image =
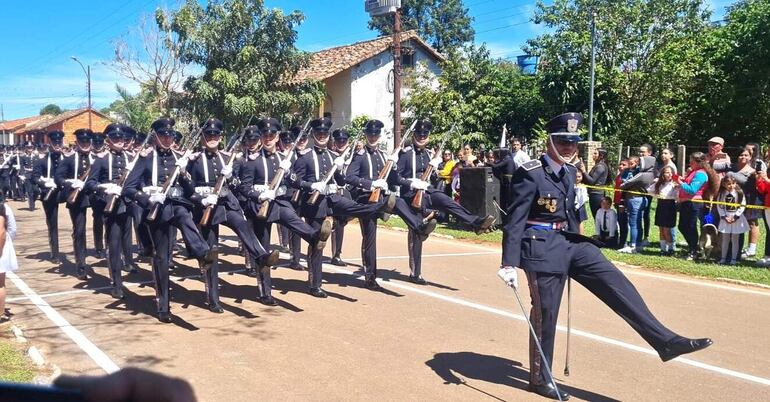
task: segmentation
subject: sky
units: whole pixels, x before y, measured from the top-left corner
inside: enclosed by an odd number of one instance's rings
[[[36,115],[43,106],[53,102],[66,109],[85,107],[88,103],[84,69],[70,57],[76,56],[83,64],[91,68],[93,108],[104,108],[117,98],[116,83],[136,93],[138,86],[114,71],[106,64],[114,54],[114,40],[123,36],[131,37],[142,16],[151,16],[156,8],[176,9],[181,3],[176,0],[108,0],[104,1],[68,0],[40,0],[34,1],[4,0],[3,14],[14,18],[5,18],[0,26],[0,104],[2,111],[1,119],[9,120]],[[286,11],[301,10],[307,19],[298,29],[298,48],[309,52],[374,38],[378,33],[367,29],[368,15],[364,10],[364,0],[264,0],[268,8],[280,8]],[[542,27],[532,23],[530,19],[535,8],[536,0],[463,0],[474,20],[472,25],[476,32],[475,43],[485,43],[492,56],[504,58],[522,54],[521,47],[527,40],[544,32]],[[714,19],[721,19],[725,8],[733,0],[707,0],[707,4],[714,13]]]

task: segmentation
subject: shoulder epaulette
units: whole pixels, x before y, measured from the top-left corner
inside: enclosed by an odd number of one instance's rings
[[[197,160],[200,156],[203,153],[199,152],[194,152],[188,156],[188,160],[193,161]],[[179,156],[181,156],[180,154]]]
[[[400,154],[402,154],[408,152],[412,150],[412,146],[406,146],[400,150]]]
[[[308,153],[310,150],[310,148],[306,148],[297,152],[301,155],[304,155]]]
[[[539,159],[535,159],[527,162],[521,165],[521,166],[524,170],[529,171],[542,167],[542,163]]]

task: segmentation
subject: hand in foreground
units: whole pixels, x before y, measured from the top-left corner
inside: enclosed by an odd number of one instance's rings
[[[81,390],[85,401],[114,402],[197,402],[194,391],[188,382],[178,378],[174,378],[142,369],[134,368],[126,368],[112,374],[100,377],[84,376],[71,376],[63,375],[54,380],[54,385],[61,388]]]

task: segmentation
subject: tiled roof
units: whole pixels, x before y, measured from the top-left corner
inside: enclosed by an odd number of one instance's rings
[[[327,49],[313,53],[309,66],[299,71],[292,81],[297,82],[308,80],[322,80],[333,76],[380,53],[389,49],[393,43],[392,36],[388,35],[371,40]],[[411,30],[401,33],[401,43],[413,40],[435,58],[444,61],[443,57],[420,38],[415,30]]]
[[[0,122],[0,130],[13,131],[24,127],[29,124],[32,124],[42,119],[46,119],[51,117],[48,115],[38,115],[24,118]]]
[[[55,116],[47,116],[50,118],[43,120],[39,121],[29,125],[19,132],[26,132],[30,131],[43,130],[51,126],[79,115],[88,111],[88,108],[82,108],[67,111]],[[97,111],[92,109],[92,113],[108,119],[108,117]]]

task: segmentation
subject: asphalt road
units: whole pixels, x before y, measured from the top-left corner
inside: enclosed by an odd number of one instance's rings
[[[17,277],[7,280],[9,306],[15,314],[13,320],[43,355],[66,373],[99,374],[125,366],[143,367],[189,379],[201,401],[308,400],[495,400],[522,401],[543,399],[526,391],[528,375],[528,330],[513,293],[495,276],[500,259],[500,247],[431,237],[424,246],[423,276],[430,282],[425,287],[409,283],[405,232],[378,230],[379,269],[383,292],[365,290],[360,273],[360,233],[357,224],[348,224],[343,258],[351,264],[344,268],[324,264],[324,288],[331,297],[317,300],[306,293],[307,273],[281,268],[273,271],[276,308],[256,303],[256,280],[240,272],[243,266],[231,233],[223,230],[225,246],[220,279],[224,314],[211,314],[203,305],[204,295],[195,262],[179,258],[172,279],[172,324],[161,324],[155,317],[154,291],[149,263],[140,262],[140,273],[124,276],[128,290],[125,301],[111,299],[106,261],[88,257],[95,274],[86,283],[75,279],[68,215],[60,208],[60,243],[68,261],[58,267],[44,260],[49,249],[42,209],[28,212],[22,203],[12,203],[20,230],[15,244],[21,267]],[[708,349],[664,364],[626,323],[579,285],[573,285],[571,357],[571,376],[563,375],[566,333],[558,333],[554,369],[557,379],[576,400],[742,400],[766,400],[770,382],[770,291],[635,269],[623,269],[661,321],[685,337],[713,337],[715,344]],[[526,286],[520,286],[523,302],[530,304]],[[566,325],[566,295],[559,324]]]

